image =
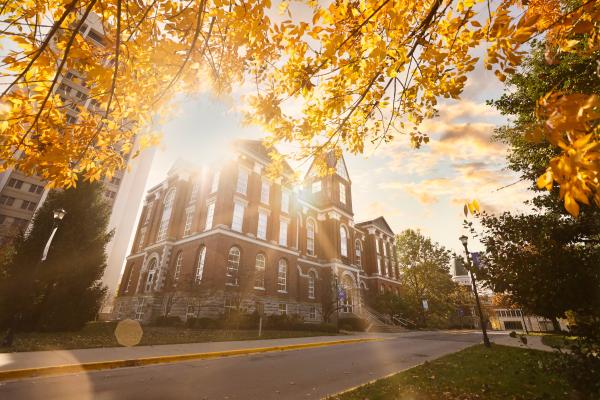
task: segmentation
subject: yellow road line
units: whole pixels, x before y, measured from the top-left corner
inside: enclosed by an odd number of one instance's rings
[[[0,381],[34,377],[59,375],[91,371],[158,364],[207,359],[246,355],[279,351],[287,351],[321,347],[336,345],[352,344],[385,340],[384,338],[363,338],[359,339],[351,339],[322,342],[307,343],[266,347],[229,350],[213,352],[160,356],[121,360],[116,360],[43,367],[0,371]]]

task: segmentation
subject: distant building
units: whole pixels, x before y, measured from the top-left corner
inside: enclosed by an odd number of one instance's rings
[[[294,191],[291,168],[287,165],[281,178],[272,181],[264,172],[271,159],[260,141],[242,140],[235,143],[234,159],[204,170],[198,170],[179,162],[171,169],[163,182],[149,190],[119,288],[115,311],[115,318],[133,318],[145,322],[167,314],[185,319],[192,317],[217,317],[234,309],[280,315],[298,315],[308,321],[320,321],[333,299],[339,298],[342,314],[360,314],[366,291],[397,292],[399,287],[399,271],[393,243],[394,234],[383,217],[360,223],[354,223],[351,181],[343,158],[328,157],[327,162],[337,173],[323,177],[319,177],[313,164],[299,189]]]
[[[109,287],[109,293],[114,293],[128,248],[129,241],[134,229],[137,209],[143,197],[145,187],[155,150],[150,149],[143,152],[134,160],[129,160],[129,170],[117,171],[112,178],[103,180],[105,198],[112,207],[108,230],[114,230],[114,235],[107,248],[108,259],[103,281]],[[0,246],[10,241],[20,232],[26,230],[35,212],[43,203],[48,193],[47,182],[37,176],[29,176],[12,168],[0,173]],[[76,123],[80,106],[93,111],[99,111],[99,103],[90,94],[90,89],[85,82],[85,76],[77,71],[71,70],[63,74],[58,80],[56,90],[66,106],[67,121]],[[100,18],[94,14],[90,14],[80,30],[80,34],[96,46],[104,46],[104,34]],[[137,142],[134,146],[134,152],[137,148]]]

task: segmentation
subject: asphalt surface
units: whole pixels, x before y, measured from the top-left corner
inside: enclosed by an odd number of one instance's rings
[[[0,382],[0,399],[79,399],[144,399],[262,399],[319,399],[458,350],[480,342],[481,336],[475,333],[424,332],[408,335],[400,334],[391,336],[385,341],[342,345],[300,350],[234,357],[119,369],[42,378],[37,378]]]

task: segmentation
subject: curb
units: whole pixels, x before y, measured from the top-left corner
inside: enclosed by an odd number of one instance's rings
[[[240,349],[212,352],[162,356],[120,360],[103,361],[86,363],[22,369],[0,371],[0,381],[20,379],[25,378],[51,376],[100,370],[142,366],[196,360],[220,358],[272,352],[281,351],[288,351],[329,346],[370,342],[386,340],[383,338],[363,338],[359,339],[349,339],[325,342],[319,342],[287,345]]]

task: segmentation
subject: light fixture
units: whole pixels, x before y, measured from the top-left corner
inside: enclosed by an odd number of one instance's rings
[[[468,237],[464,235],[463,235],[459,237],[459,239],[463,245],[464,246],[466,246],[468,242]]]
[[[64,217],[66,215],[66,211],[64,209],[60,208],[53,211],[53,216],[55,220],[61,221]]]

